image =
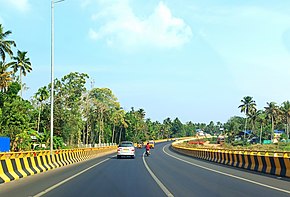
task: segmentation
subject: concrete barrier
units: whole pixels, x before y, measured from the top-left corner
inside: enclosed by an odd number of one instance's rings
[[[0,153],[0,184],[3,183],[8,182],[43,172],[75,163],[86,160],[105,154],[113,153],[117,150],[117,146],[101,146],[103,147],[93,148],[70,149],[66,150],[54,150],[52,156],[48,150],[42,151],[15,152]]]
[[[254,171],[270,174],[278,176],[290,178],[290,152],[259,151],[239,150],[210,149],[208,148],[192,148],[184,147],[179,144],[183,141],[177,142],[172,143],[172,147],[176,152],[201,159],[202,159],[222,164]]]

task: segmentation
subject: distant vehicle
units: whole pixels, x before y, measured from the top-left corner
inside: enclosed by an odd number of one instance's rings
[[[138,142],[137,144],[137,148],[142,148],[143,146],[143,142]]]
[[[241,141],[243,139],[239,136],[235,136],[234,142],[235,141]]]
[[[221,135],[219,136],[218,136],[217,140],[217,144],[223,144],[225,140],[225,137]]]
[[[119,159],[124,156],[125,157],[130,157],[134,159],[135,157],[135,148],[133,142],[129,141],[122,141],[119,145],[117,151],[117,158]]]
[[[46,147],[46,145],[45,144],[35,143],[31,146],[33,146],[33,150],[45,149]]]
[[[151,140],[147,143],[149,143],[150,149],[154,149],[155,145],[155,142],[152,140]]]
[[[200,130],[198,130],[197,133],[198,136],[205,136],[205,135],[204,131]]]
[[[259,143],[259,138],[258,137],[254,137],[248,140],[248,142],[252,144],[256,144]]]

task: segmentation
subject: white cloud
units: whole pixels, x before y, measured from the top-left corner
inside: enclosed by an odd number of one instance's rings
[[[129,5],[128,1],[118,1],[120,2],[108,5],[108,3],[102,3],[105,7],[102,12],[92,15],[92,20],[98,22],[105,22],[97,30],[89,29],[89,37],[95,40],[105,39],[107,44],[111,46],[120,46],[132,48],[147,46],[151,46],[163,48],[170,48],[179,47],[189,42],[192,36],[191,28],[181,19],[173,16],[170,9],[162,2],[159,3],[152,14],[147,17],[141,19],[134,14],[133,11]]]
[[[99,38],[98,33],[96,32],[92,29],[90,29],[89,32],[89,36],[90,38],[95,40]]]
[[[0,2],[4,3],[2,4],[6,3],[5,4],[14,8],[22,12],[24,12],[29,11],[30,7],[29,1],[27,0],[10,0],[8,1],[4,0],[0,0]]]

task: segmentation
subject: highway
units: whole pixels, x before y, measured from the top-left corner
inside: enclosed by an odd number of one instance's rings
[[[144,149],[136,149],[136,155],[135,159],[123,158],[125,159],[117,159],[115,154],[105,156],[74,164],[64,167],[28,177],[0,185],[0,197],[41,196],[50,197],[65,196],[69,197],[78,196],[179,196],[219,196],[223,197],[256,196],[270,197],[277,196],[281,197],[286,196],[290,197],[290,179],[257,173],[227,166],[218,165],[214,163],[196,159],[173,152],[170,148],[169,143],[156,144],[155,149],[151,151],[152,154],[148,157],[143,157]]]

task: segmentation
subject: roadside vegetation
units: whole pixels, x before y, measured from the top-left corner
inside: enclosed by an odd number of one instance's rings
[[[281,142],[268,144],[255,144],[245,143],[247,144],[240,143],[240,145],[233,145],[230,143],[217,144],[217,138],[211,138],[207,139],[193,140],[185,142],[184,142],[180,145],[184,147],[191,148],[203,148],[218,149],[235,150],[239,150],[258,151],[275,151],[280,152],[278,151],[285,152],[290,152],[290,143],[285,142]]]
[[[123,140],[129,140],[135,142],[156,139],[176,138],[196,135],[197,131],[201,130],[213,136],[226,135],[226,144],[247,146],[247,141],[254,137],[258,137],[262,140],[274,140],[275,136],[274,130],[284,130],[284,135],[278,139],[289,139],[289,127],[290,105],[289,101],[283,102],[280,106],[274,102],[269,102],[262,110],[257,110],[255,101],[249,96],[243,98],[239,107],[246,117],[233,116],[225,123],[211,121],[209,124],[189,122],[183,123],[177,118],[173,119],[167,118],[160,122],[146,118],[146,113],[144,109],[137,109],[133,107],[127,111],[123,109],[115,94],[108,87],[95,87],[87,88],[87,84],[91,81],[90,76],[85,73],[71,72],[59,79],[54,79],[54,148],[67,148],[78,147],[85,144],[108,143],[118,143]],[[22,94],[27,88],[23,81],[23,77],[29,77],[29,73],[33,71],[34,64],[30,61],[28,52],[19,50],[16,41],[10,40],[13,32],[6,30],[0,23],[0,136],[10,137],[11,143],[10,151],[20,151],[50,147],[50,99],[51,83],[39,88],[30,100],[23,99]],[[241,135],[240,131],[251,130],[251,133]],[[236,136],[240,136],[241,140],[236,141]],[[34,147],[37,143],[40,147]]]

